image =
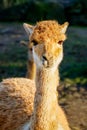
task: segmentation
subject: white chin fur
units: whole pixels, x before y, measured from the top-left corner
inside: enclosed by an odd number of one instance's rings
[[[65,130],[61,125],[60,123],[58,126],[58,130]]]

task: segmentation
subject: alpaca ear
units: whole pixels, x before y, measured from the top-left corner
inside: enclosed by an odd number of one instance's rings
[[[68,22],[65,22],[62,26],[61,32],[64,33],[65,33],[69,24]]]
[[[32,34],[34,26],[30,25],[31,24],[24,23],[23,26],[28,36],[31,34]]]

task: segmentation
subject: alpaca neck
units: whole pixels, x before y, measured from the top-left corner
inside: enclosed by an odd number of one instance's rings
[[[57,108],[58,104],[57,97],[58,99],[57,95],[57,91],[58,79],[59,81],[58,76],[58,70],[57,70],[53,73],[52,71],[44,69],[40,70],[39,69],[36,73],[37,77],[36,75],[36,90],[35,99],[34,110],[33,119],[34,117],[32,124],[33,127],[32,130],[53,130],[53,128],[56,129],[54,128],[59,127],[55,125],[57,124],[55,120],[56,120],[57,116],[56,117],[57,113]],[[52,124],[54,125],[51,125]]]
[[[35,80],[36,70],[36,66],[34,62],[35,61],[32,61],[28,60],[27,67],[27,73],[26,77],[30,79]]]

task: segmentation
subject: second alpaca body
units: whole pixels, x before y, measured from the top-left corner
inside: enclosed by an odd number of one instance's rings
[[[23,124],[29,120],[31,115],[33,111],[33,106],[35,91],[36,90],[35,87],[34,78],[35,80],[35,64],[33,59],[31,50],[29,48],[28,55],[29,53],[28,59],[27,78],[17,78],[19,77],[13,78],[9,78],[5,79],[1,82],[0,83],[0,130],[20,130],[20,129],[22,125]],[[28,78],[30,79],[27,79]]]

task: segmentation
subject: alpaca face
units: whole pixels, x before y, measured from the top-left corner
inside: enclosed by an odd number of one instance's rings
[[[33,54],[34,60],[37,66],[38,67],[51,68],[55,66],[56,65],[57,66],[61,61],[63,57],[63,49],[62,45],[58,45],[58,43],[53,43],[53,44],[49,42],[48,43],[44,43],[44,41],[42,44],[38,44],[33,46]]]
[[[31,46],[32,50],[33,50],[33,54],[34,60],[37,66],[37,67],[42,68],[40,67],[49,68],[53,68],[54,66],[58,66],[58,65],[61,61],[63,57],[63,42],[64,42],[66,38],[65,31],[66,33],[66,29],[68,25],[68,23],[64,23],[63,25],[58,24],[56,21],[41,21],[43,22],[38,22],[33,28],[31,32],[29,47]]]

